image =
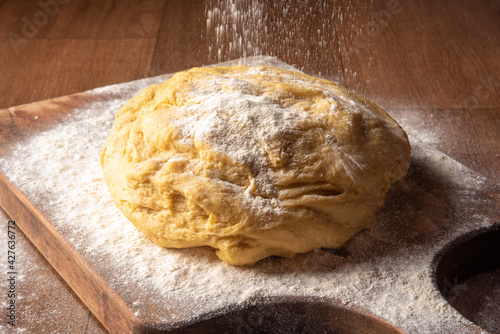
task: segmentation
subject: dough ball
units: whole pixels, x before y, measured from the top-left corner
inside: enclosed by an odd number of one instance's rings
[[[116,205],[134,225],[160,246],[176,248],[210,246],[216,249],[218,257],[231,265],[248,265],[271,255],[287,257],[322,247],[338,248],[361,230],[371,228],[375,221],[375,213],[382,205],[391,183],[404,177],[409,166],[410,147],[405,131],[378,106],[331,82],[296,72],[261,66],[253,67],[240,65],[232,67],[196,68],[178,73],[163,83],[146,88],[119,110],[101,156],[104,177]]]

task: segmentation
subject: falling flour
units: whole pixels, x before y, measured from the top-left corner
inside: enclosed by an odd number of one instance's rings
[[[273,296],[307,296],[335,298],[345,304],[364,308],[410,333],[457,332],[471,324],[448,304],[433,284],[429,266],[435,253],[450,240],[471,230],[492,224],[478,210],[484,200],[477,195],[485,185],[485,180],[454,160],[412,138],[413,151],[411,171],[404,182],[394,185],[388,195],[386,204],[379,213],[376,227],[371,231],[359,233],[345,248],[348,256],[342,257],[324,250],[317,250],[288,259],[268,258],[250,267],[233,267],[219,260],[212,249],[205,247],[189,249],[164,249],[151,242],[128,221],[113,204],[99,165],[99,156],[118,109],[143,87],[163,80],[152,78],[125,84],[110,86],[89,91],[91,99],[46,130],[33,133],[22,140],[8,144],[7,154],[0,156],[0,168],[7,177],[48,219],[53,226],[110,285],[138,317],[146,308],[155,322],[174,325],[198,319],[209,313],[222,313],[229,307]],[[411,133],[419,132],[408,124],[401,124]]]
[[[328,78],[338,74],[332,72],[331,42],[336,37],[335,15],[339,14],[339,21],[343,18],[342,14],[336,13],[334,4],[326,1],[289,1],[283,0],[271,1],[249,0],[206,0],[205,5],[205,15],[206,23],[204,38],[211,42],[208,48],[208,63],[225,61],[233,59],[265,54],[271,56],[276,56],[304,71]],[[296,22],[299,17],[301,22]]]

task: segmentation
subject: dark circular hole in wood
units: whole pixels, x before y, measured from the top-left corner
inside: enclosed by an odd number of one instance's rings
[[[319,334],[352,334],[356,333],[379,334],[394,334],[403,332],[385,321],[363,311],[336,305],[334,302],[318,298],[300,297],[292,297],[288,298],[278,298],[256,303],[203,322],[181,332],[184,333],[250,333],[254,334],[263,333],[273,333],[280,334],[284,333]]]
[[[435,282],[441,293],[453,307],[465,317],[480,327],[493,333],[500,333],[500,308],[488,306],[496,300],[486,300],[493,291],[500,295],[500,223],[464,236],[447,245],[434,259]],[[491,314],[480,314],[486,310]]]

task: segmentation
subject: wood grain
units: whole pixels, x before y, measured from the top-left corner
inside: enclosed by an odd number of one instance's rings
[[[443,138],[442,142],[447,144],[441,145],[443,151],[470,168],[481,172],[481,174],[487,177],[494,182],[500,182],[500,163],[499,138],[500,123],[499,110],[491,109],[477,109],[472,113],[468,113],[458,110],[441,110],[437,113],[432,114],[436,124],[442,129],[434,131],[441,131]],[[454,131],[458,136],[453,140],[446,140],[446,136]]]
[[[115,83],[128,81],[147,76],[151,56],[155,41],[151,39],[142,40],[130,39],[108,40],[85,40],[72,39],[68,40],[30,40],[25,50],[14,57],[8,41],[0,40],[0,57],[7,58],[0,70],[1,81],[10,83],[0,85],[0,94],[2,98],[0,102],[0,107],[5,107],[65,95]],[[27,80],[31,73],[36,73],[39,68],[45,69],[36,78]],[[87,73],[87,75],[75,75],[75,73]],[[18,71],[10,71],[15,67]],[[19,90],[26,94],[18,94]]]
[[[113,333],[134,333],[134,328],[138,329],[144,326],[127,314],[128,309],[118,297],[108,288],[104,288],[107,284],[91,270],[78,254],[51,226],[40,212],[20,193],[13,187],[9,183],[1,173],[0,175],[0,205],[5,209],[7,214],[16,218],[16,223],[33,243],[50,262],[72,289],[93,312],[100,321],[106,324],[107,329]],[[94,302],[99,299],[98,305]],[[110,313],[114,317],[108,317]]]
[[[499,138],[500,124],[499,109],[478,109],[471,111],[460,109],[411,109],[385,108],[397,120],[402,120],[415,129],[420,129],[432,135],[432,146],[438,149],[471,169],[476,171],[496,183],[500,183],[500,142]]]
[[[165,1],[106,1],[100,2],[70,1],[62,5],[54,1],[5,1],[0,4],[0,73],[3,84],[0,85],[0,108],[27,103],[39,100],[75,93],[93,88],[142,78],[148,75],[150,64],[163,11]],[[39,3],[53,4],[48,7],[39,5]]]
[[[263,54],[279,55],[284,60],[303,68],[308,72],[330,77],[372,99],[397,117],[405,113],[414,115],[415,123],[425,127],[439,137],[438,148],[464,164],[495,180],[500,180],[500,142],[497,135],[500,131],[500,44],[499,39],[500,3],[492,0],[396,1],[375,0],[370,2],[339,0],[325,1],[333,13],[334,34],[330,31],[325,34],[325,45],[318,48],[317,37],[309,34],[303,41],[295,39],[284,41],[285,30],[274,25],[275,20],[263,21],[265,25],[253,27],[260,33]],[[36,0],[26,1],[0,0],[0,108],[7,107],[82,91],[87,89],[216,62],[217,58],[207,50],[217,42],[206,31],[205,10],[215,2],[187,1],[104,1],[100,2],[72,0],[20,47],[20,52],[16,53],[7,35],[12,32],[20,36],[24,17],[30,20],[40,9]],[[377,28],[375,17],[381,10],[387,10],[389,3],[400,3],[388,24]],[[369,37],[368,46],[356,46],[357,36],[370,27],[374,30]],[[61,323],[67,318],[88,319],[86,310],[77,317],[78,312],[71,309],[58,318]],[[304,26],[303,12],[291,12],[286,20]],[[303,55],[309,50],[324,54],[320,61]],[[222,54],[224,60],[242,56],[234,51]],[[280,18],[279,8],[268,5],[268,11]],[[39,329],[50,328],[46,322],[33,317],[31,321],[40,321]],[[27,287],[26,294],[41,293],[34,287]],[[311,4],[311,1],[295,1],[292,5]],[[267,28],[268,36],[261,34]]]
[[[166,0],[157,1],[147,0],[138,2],[129,0],[123,1],[49,1],[30,0],[26,1],[3,1],[0,5],[0,31],[8,31],[23,37],[23,32],[32,32],[27,28],[23,30],[27,20],[34,25],[33,37],[26,36],[35,39],[140,39],[155,38],[158,32],[159,25]]]
[[[279,314],[288,314],[293,310],[304,308],[312,310],[308,318],[302,317],[303,313],[297,314],[302,325],[310,328],[355,333],[361,330],[368,333],[398,333],[402,331],[387,323],[381,318],[373,316],[368,310],[351,308],[344,305],[339,301],[321,299],[319,304],[315,301],[299,297],[284,302],[274,301],[270,304],[257,304],[256,309],[250,308],[225,313],[224,317],[212,318],[189,327],[172,328],[170,323],[159,323],[155,321],[155,307],[150,305],[144,311],[145,316],[135,316],[130,307],[130,301],[116,293],[105,278],[100,276],[80,253],[76,251],[62,233],[55,230],[48,219],[25,197],[23,193],[11,184],[8,179],[0,174],[0,206],[4,207],[8,214],[16,218],[18,224],[30,239],[99,320],[112,333],[140,333],[161,332],[168,333],[179,330],[186,333],[208,333],[237,328],[238,324],[235,319],[257,314],[265,314],[273,310]],[[80,110],[83,105],[106,100],[107,94],[83,93],[42,101],[27,105],[0,110],[0,125],[4,130],[0,135],[4,137],[1,141],[0,153],[4,153],[3,146],[7,147],[12,146],[12,142],[54,123],[62,122],[72,110]],[[288,316],[285,322],[277,327],[273,322],[262,322],[259,328],[272,331],[281,330],[290,326]],[[321,319],[326,315],[343,321],[328,322],[322,323]],[[469,326],[468,333],[478,333],[478,327]],[[186,313],[179,304],[178,310],[182,318]],[[40,119],[34,117],[41,111],[45,111]]]
[[[239,21],[232,15],[233,5],[229,0],[219,1],[211,0],[207,2],[175,0],[168,2],[161,25],[157,44],[151,64],[150,75],[157,75],[167,72],[178,71],[190,67],[221,62],[256,55],[274,56],[308,73],[343,82],[342,62],[337,38],[334,17],[335,7],[328,2],[321,2],[312,0],[287,2],[251,1],[238,1],[235,8],[241,13]],[[207,20],[209,11],[213,11],[212,21]]]
[[[98,320],[112,333],[145,333],[149,332],[146,324],[139,318],[134,316],[124,302],[114,291],[103,278],[96,274],[90,266],[61,234],[55,230],[45,216],[17,189],[0,173],[0,205],[10,217],[15,217],[16,223],[67,283],[80,299],[90,308]],[[82,93],[38,102],[18,107],[0,110],[0,126],[1,130],[0,152],[3,152],[5,145],[31,133],[42,130],[46,127],[60,122],[75,108],[84,105],[91,100],[95,102],[101,98],[88,93]]]
[[[158,35],[155,49],[152,57],[149,75],[154,76],[166,73],[174,72],[192,67],[210,63],[208,56],[208,46],[209,41],[203,39],[203,30],[206,23],[203,16],[205,6],[202,1],[184,0],[172,0],[167,2]]]
[[[40,323],[32,321],[35,319],[43,320],[44,328],[54,333],[65,333],[69,332],[94,334],[106,332],[104,328],[96,318],[92,316],[87,307],[45,259],[24,234],[20,228],[15,229],[16,251],[18,258],[16,265],[22,276],[17,287],[17,294],[22,297],[22,301],[18,305],[18,312],[19,316],[16,327],[24,329],[26,333],[40,333]],[[5,212],[0,209],[0,221],[5,225],[9,219]],[[7,235],[2,233],[1,236],[2,244],[7,244]]]
[[[381,101],[390,108],[474,109],[485,108],[498,108],[500,101],[500,35],[494,32],[500,31],[499,9],[486,1],[463,0],[459,1],[395,1],[375,0],[372,5],[352,5],[343,1],[333,1],[339,4],[340,13],[344,18],[338,25],[342,55],[346,72],[346,85],[377,102]]]

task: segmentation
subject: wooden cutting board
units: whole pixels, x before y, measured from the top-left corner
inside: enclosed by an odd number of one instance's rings
[[[495,205],[498,199],[498,189],[476,173],[422,142],[422,138],[412,137],[412,166],[406,180],[394,186],[378,216],[377,226],[371,231],[362,232],[340,251],[321,250],[299,255],[291,259],[268,258],[249,268],[230,267],[216,258],[211,249],[167,250],[154,245],[132,227],[111,203],[97,167],[98,155],[118,107],[146,86],[163,81],[173,75],[168,74],[11,108],[0,110],[0,204],[82,300],[111,333],[183,332],[188,333],[330,332],[363,333],[444,332],[481,333],[481,329],[454,310],[443,296],[457,282],[470,274],[500,264],[498,214]],[[238,63],[259,64],[290,68],[287,64],[270,57],[253,57],[224,63],[230,65]],[[412,133],[420,133],[418,125],[407,120],[401,124]],[[55,152],[50,159],[39,159],[37,152]]]

